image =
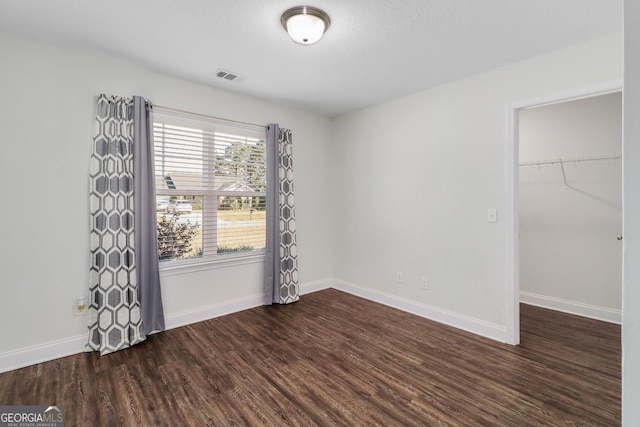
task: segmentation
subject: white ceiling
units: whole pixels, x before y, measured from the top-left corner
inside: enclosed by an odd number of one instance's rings
[[[0,0],[0,30],[54,43],[100,50],[122,57],[156,70],[224,89],[294,106],[331,117],[573,44],[622,30],[622,0],[310,0],[306,3],[293,0]],[[320,7],[330,15],[332,23],[324,38],[315,45],[303,46],[292,41],[280,25],[280,16],[287,8],[303,4]],[[241,83],[225,81],[213,76],[219,67],[246,76]]]

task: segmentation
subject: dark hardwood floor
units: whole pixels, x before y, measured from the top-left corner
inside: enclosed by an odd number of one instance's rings
[[[619,326],[525,305],[521,306],[522,345],[511,347],[334,290],[327,290],[304,296],[298,303],[289,306],[257,308],[154,335],[141,345],[106,356],[85,353],[0,374],[0,405],[64,405],[66,426],[169,426],[346,425],[367,426],[451,425],[460,426],[619,426],[621,415],[621,355]]]

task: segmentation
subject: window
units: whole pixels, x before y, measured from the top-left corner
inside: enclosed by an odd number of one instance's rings
[[[154,110],[154,140],[156,203],[156,211],[158,226],[158,249],[160,262],[176,265],[226,259],[264,252],[266,233],[265,209],[266,171],[266,149],[264,129],[221,124],[196,116],[167,114]]]

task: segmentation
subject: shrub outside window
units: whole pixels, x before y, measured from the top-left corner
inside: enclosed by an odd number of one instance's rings
[[[198,117],[165,115],[154,112],[154,145],[156,200],[156,211],[158,227],[158,249],[160,262],[169,265],[190,264],[264,253],[266,233],[265,200],[266,180],[266,151],[264,129],[236,127],[204,120]]]

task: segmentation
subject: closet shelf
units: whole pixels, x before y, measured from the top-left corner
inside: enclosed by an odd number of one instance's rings
[[[540,161],[534,161],[520,162],[519,165],[521,167],[534,167],[552,165],[572,164],[576,164],[586,162],[613,161],[619,160],[623,157],[619,156],[608,156],[604,157],[591,157],[577,158],[559,159]]]
[[[586,162],[616,161],[621,159],[621,156],[608,156],[604,157],[590,157],[580,158],[560,159],[554,160],[538,161],[520,162],[519,165],[521,167],[537,167],[551,165],[559,165],[561,169],[563,177],[565,188],[573,188],[568,183],[564,166],[567,164],[576,164]]]

